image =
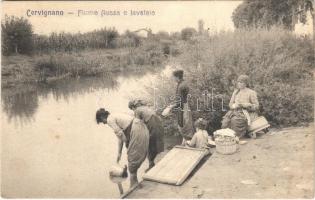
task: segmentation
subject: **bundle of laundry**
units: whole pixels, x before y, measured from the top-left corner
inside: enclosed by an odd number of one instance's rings
[[[239,138],[236,135],[235,131],[231,130],[233,129],[226,128],[228,129],[222,129],[215,131],[213,135],[214,135],[216,147],[216,151],[219,153],[224,154],[232,154],[236,152],[237,148],[237,143],[239,142]]]

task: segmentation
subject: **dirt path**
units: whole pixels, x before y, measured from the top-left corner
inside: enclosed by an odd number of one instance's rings
[[[279,130],[273,130],[255,140],[249,140],[247,144],[241,145],[239,150],[236,154],[230,155],[222,155],[215,153],[203,163],[197,171],[181,186],[174,186],[146,181],[142,182],[141,186],[129,195],[126,198],[314,198],[314,142],[314,125],[309,127],[299,128],[290,128]]]

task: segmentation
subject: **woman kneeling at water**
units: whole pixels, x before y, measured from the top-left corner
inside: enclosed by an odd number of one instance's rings
[[[238,78],[236,88],[233,93],[229,105],[230,109],[231,110],[227,112],[222,121],[222,128],[230,128],[235,131],[237,136],[241,137],[245,135],[249,124],[258,116],[257,112],[259,108],[259,103],[257,97],[257,95],[255,91],[249,88],[249,77],[246,75],[240,75]]]
[[[102,123],[106,124],[113,129],[118,139],[118,147],[117,164],[121,158],[121,154],[123,146],[123,143],[125,143],[127,149],[128,169],[130,173],[130,188],[131,188],[138,184],[137,171],[140,167],[142,163],[145,159],[147,154],[149,143],[149,132],[145,124],[140,120],[129,115],[125,114],[111,114],[103,108],[100,108],[96,113],[96,119],[97,123]]]
[[[142,100],[136,99],[138,100],[133,100],[129,102],[129,108],[134,111],[135,116],[140,119],[143,120],[147,127],[148,128],[150,137],[149,142],[148,153],[149,167],[146,171],[150,169],[155,165],[154,160],[158,153],[165,151],[164,150],[164,131],[160,117],[149,107],[145,105]]]

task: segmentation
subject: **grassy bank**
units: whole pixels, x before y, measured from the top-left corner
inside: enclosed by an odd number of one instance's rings
[[[21,83],[25,83],[48,82],[73,77],[99,76],[110,75],[110,73],[122,72],[140,70],[144,68],[157,67],[167,60],[167,56],[163,54],[162,47],[156,44],[149,44],[136,48],[127,48],[104,50],[87,50],[79,52],[75,52],[69,53],[61,52],[39,55],[26,56],[24,55],[18,55],[2,56],[2,87],[9,87]]]
[[[273,126],[286,126],[301,125],[313,121],[314,117],[313,113],[314,103],[313,89],[314,53],[311,38],[297,36],[292,33],[279,29],[273,29],[269,30],[251,30],[249,31],[241,30],[233,32],[222,32],[210,37],[197,37],[187,42],[182,45],[183,53],[175,59],[173,65],[178,66],[185,70],[185,79],[189,82],[191,95],[190,102],[192,106],[194,119],[199,117],[203,117],[209,120],[209,131],[212,132],[220,127],[222,118],[228,109],[228,104],[233,91],[236,78],[241,74],[246,74],[250,76],[251,80],[251,87],[257,92],[260,104],[260,114],[266,117]],[[154,92],[160,96],[154,100],[159,104],[166,104],[162,101],[172,102],[171,96],[175,90],[174,83],[167,77],[160,77],[160,81],[152,87],[156,88]],[[210,95],[208,101],[202,97],[207,94]],[[153,93],[149,97],[153,103]],[[210,107],[206,106],[207,102]]]
[[[62,52],[30,56],[14,55],[2,57],[2,88],[13,86],[20,83],[50,82],[69,77],[98,76],[109,75],[114,72],[124,72],[141,70],[152,67],[158,67],[165,63],[185,69],[185,79],[189,82],[191,95],[190,102],[192,106],[194,119],[201,117],[209,120],[209,131],[212,132],[220,127],[222,118],[228,109],[228,103],[233,91],[236,78],[241,74],[248,74],[251,79],[251,87],[257,92],[260,104],[260,114],[266,117],[273,126],[297,126],[313,121],[314,117],[313,112],[314,105],[313,86],[314,82],[313,75],[315,58],[311,38],[298,36],[290,32],[279,29],[261,30],[240,30],[233,32],[223,32],[210,36],[195,36],[187,40],[169,40],[165,41],[152,39],[144,41],[141,46],[106,50],[87,50],[69,53]],[[172,96],[175,90],[175,85],[169,77],[162,76],[149,89],[147,98],[159,105],[165,105],[173,101]],[[167,132],[174,132],[177,127],[172,127],[172,117],[166,120]],[[168,59],[171,54],[172,59]],[[208,99],[203,98],[208,95]]]

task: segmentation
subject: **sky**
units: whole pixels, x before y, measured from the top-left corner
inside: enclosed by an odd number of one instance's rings
[[[5,15],[23,16],[29,20],[33,26],[34,33],[41,34],[48,34],[52,32],[66,32],[75,33],[80,32],[82,33],[105,27],[115,27],[121,33],[128,29],[134,31],[143,28],[151,28],[154,33],[161,31],[173,32],[178,31],[186,27],[198,28],[198,20],[203,19],[205,29],[210,28],[210,33],[222,30],[234,30],[232,19],[233,10],[243,1],[230,1],[102,1],[72,1],[68,2],[64,1],[41,1],[37,2],[33,1],[24,2],[8,1],[2,2],[2,18]],[[41,11],[43,10],[49,11],[54,10],[60,10],[64,11],[64,16],[49,16],[45,17],[41,15],[30,15],[31,12]],[[310,20],[306,26],[299,24],[296,25],[296,33],[312,33],[313,28]],[[154,15],[146,16],[130,16],[130,10],[137,11],[147,10],[151,12],[154,11]],[[120,16],[101,16],[102,10],[107,11],[120,11]],[[98,15],[78,15],[78,10],[98,12]],[[122,14],[127,10],[127,15]],[[74,14],[67,14],[71,12]]]
[[[48,2],[2,2],[2,18],[5,14],[9,15],[22,16],[28,19],[33,26],[34,32],[40,34],[48,34],[54,31],[58,32],[62,31],[74,33],[79,31],[82,33],[105,27],[115,27],[121,33],[128,29],[132,31],[144,28],[151,28],[154,33],[161,30],[169,32],[179,31],[186,27],[193,27],[197,29],[199,18],[205,22],[204,27],[213,30],[233,30],[233,23],[231,17],[233,11],[242,1],[198,1],[192,2],[186,1],[180,2],[180,1],[148,2],[141,1],[97,2],[79,2],[75,1],[69,2],[64,2],[60,1],[56,2],[46,1]],[[73,15],[66,14],[63,16],[27,16],[27,10],[37,11],[46,10],[62,10],[66,13],[73,12]],[[77,16],[78,10],[91,11],[98,11],[100,15],[102,10],[111,11],[120,11],[121,16],[90,16],[86,15],[82,16]],[[155,14],[150,16],[130,16],[130,10],[137,11],[146,10],[155,12]],[[123,11],[129,12],[127,16],[122,15]]]

